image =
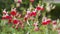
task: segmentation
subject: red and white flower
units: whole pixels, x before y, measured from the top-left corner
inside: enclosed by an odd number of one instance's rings
[[[11,19],[13,18],[7,14],[6,15],[6,19],[12,20]]]
[[[36,8],[37,10],[41,10],[41,8],[39,4]]]
[[[16,8],[15,8],[11,10],[10,14],[13,16],[15,16],[17,12],[16,13]]]
[[[58,24],[57,23],[56,20],[53,20],[52,23],[54,25]]]
[[[13,24],[16,24],[20,22],[15,18],[14,17]]]
[[[41,7],[38,3],[38,7],[37,5],[36,10],[40,11],[38,10],[44,10],[43,5]]]
[[[30,16],[36,16],[37,12],[36,14],[36,11],[32,11],[30,14]]]
[[[42,25],[46,25],[50,24],[51,20],[51,19],[48,18],[48,19],[45,17],[43,17],[42,21]]]
[[[36,11],[33,11],[32,14],[34,16],[36,16]]]
[[[49,17],[47,20],[48,24],[50,24],[51,20]]]

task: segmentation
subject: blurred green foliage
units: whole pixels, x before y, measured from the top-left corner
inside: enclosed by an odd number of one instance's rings
[[[58,19],[59,18],[60,20],[60,3],[54,3],[56,6],[56,8],[50,12],[50,13],[52,17],[50,18],[54,19]]]

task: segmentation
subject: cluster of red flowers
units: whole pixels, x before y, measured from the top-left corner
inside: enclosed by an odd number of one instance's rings
[[[17,17],[21,18],[21,14],[18,13],[16,9],[17,8],[15,8],[10,11],[12,12],[6,12],[6,9],[4,9],[3,13],[2,11],[3,15],[2,18],[3,20],[6,19],[8,20],[8,23],[11,23],[17,26],[18,26],[20,22],[20,24],[23,24],[23,20],[22,23],[21,22],[21,20],[18,20]],[[33,17],[31,16],[35,17],[37,14],[37,10],[40,10],[42,9],[38,9],[39,8],[37,7],[35,8],[38,8],[34,10],[32,12],[28,10],[25,16],[24,15],[24,20],[27,21],[29,17]],[[20,26],[24,27],[22,25]],[[18,25],[17,25],[17,24],[18,24]]]
[[[27,11],[27,14],[25,15],[25,19],[29,17],[36,16],[37,12],[35,11],[29,12],[31,11]]]
[[[16,28],[18,28],[19,25],[23,30],[24,26],[24,23],[22,22],[26,22],[29,18],[30,20],[30,17],[35,17],[37,16],[38,18],[37,14],[39,11],[43,11],[44,9],[43,4],[41,7],[38,3],[38,6],[33,10],[32,11],[28,10],[27,11],[24,17],[22,18],[25,20],[21,20],[18,18],[21,18],[21,14],[18,13],[20,12],[17,12],[16,8],[12,9],[11,12],[8,13],[7,11],[6,13],[6,9],[4,9],[2,18],[3,20],[6,19],[8,20],[8,23],[12,23],[14,25],[11,27]],[[43,18],[42,19],[42,25],[46,25],[50,24],[51,20],[51,19],[45,17]],[[34,30],[37,31],[39,30],[38,26],[38,22],[36,22],[32,25],[34,25]],[[30,0],[30,2],[34,2],[34,0]],[[21,0],[18,0],[18,2],[19,4]],[[35,19],[36,18],[34,18],[34,19]],[[54,22],[54,24],[55,24],[55,23]]]
[[[46,16],[44,19],[43,17],[42,25],[46,25],[50,24],[51,20],[51,19],[48,18],[47,20]]]
[[[57,24],[56,20],[51,20],[50,18],[44,17],[42,19],[42,25],[47,25],[52,24],[53,26],[57,25]]]
[[[28,10],[27,11],[24,17],[23,16],[23,20],[18,19],[21,18],[21,14],[18,13],[20,12],[17,12],[16,8],[12,9],[11,12],[6,12],[6,9],[4,9],[3,13],[2,11],[3,14],[2,19],[5,20],[5,19],[8,20],[9,25],[11,22],[13,24],[12,27],[18,29],[20,25],[20,29],[21,27],[23,30],[24,26],[24,23],[22,22],[27,22],[28,19],[30,19],[30,17],[35,17],[37,16],[38,18],[37,14],[40,10],[44,10],[44,8],[40,6],[37,6],[35,10],[32,11]],[[52,21],[54,26],[55,24],[56,26],[56,22],[51,20],[50,18],[44,17],[42,19],[42,25],[47,25],[51,23]],[[38,20],[37,22],[34,22],[33,26],[34,24],[34,30],[37,31],[39,30],[38,24]],[[36,18],[34,18],[34,19],[35,19]]]
[[[17,9],[15,8],[13,9],[12,9],[10,13],[6,12],[6,10],[3,11],[3,14],[2,19],[5,20],[5,19],[8,20],[9,25],[11,22],[12,24],[17,26],[16,29],[18,26],[19,24],[22,28],[23,26],[23,21],[17,19],[16,16],[19,16],[20,19],[21,15],[16,13],[19,13],[15,10]]]
[[[25,16],[25,20],[26,20],[30,17],[34,16],[35,17],[36,16],[38,11],[43,11],[44,9],[44,7],[39,5],[32,11],[28,10],[27,9],[27,14]]]
[[[38,20],[37,20],[38,18],[36,19],[36,15],[37,17],[39,16],[38,14],[40,14],[40,13],[38,13],[39,11],[43,11],[44,9],[43,5],[40,6],[39,3],[38,6],[34,10],[30,11],[30,10],[27,10],[26,14],[23,17],[21,17],[23,15],[18,12],[17,12],[16,8],[14,8],[10,12],[6,12],[6,9],[4,9],[4,11],[2,12],[3,13],[2,20],[7,20],[8,21],[8,24],[14,24],[12,25],[12,28],[16,28],[16,29],[21,28],[24,29],[24,22],[26,22],[29,21],[29,19],[32,20],[34,23],[32,24],[34,26],[34,31],[38,31],[39,30],[39,27],[38,27]],[[46,25],[50,24],[52,21],[53,27],[55,28],[56,25],[57,24],[56,21],[53,21],[50,18],[45,17],[45,16],[42,18],[42,22],[40,23],[45,26]],[[18,3],[21,3],[22,2],[22,0],[18,0]],[[33,3],[34,2],[34,0],[30,0],[31,3]],[[24,18],[22,20],[20,18]],[[36,19],[36,21],[34,21],[34,19]],[[32,17],[31,19],[30,17]],[[38,15],[38,16],[37,15]],[[33,19],[33,20],[32,19]]]
[[[21,18],[21,14],[18,13],[20,12],[17,12],[16,8],[13,8],[10,12],[6,12],[6,9],[4,9],[3,13],[2,11],[3,14],[2,19],[5,20],[5,19],[8,20],[9,25],[11,22],[13,24],[13,28],[16,27],[14,28],[18,28],[19,25],[21,28],[24,28],[24,23],[22,22],[26,22],[29,18],[30,20],[30,17],[36,17],[38,12],[41,10],[44,10],[43,6],[39,6],[39,5],[35,8],[36,9],[31,11],[29,10],[28,9],[24,17],[22,18],[25,20],[21,20],[18,18]],[[35,27],[38,31],[38,27],[36,26]],[[33,2],[33,0],[29,0],[32,2]]]

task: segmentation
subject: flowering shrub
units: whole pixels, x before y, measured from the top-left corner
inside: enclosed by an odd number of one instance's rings
[[[2,13],[3,15],[2,15],[2,19],[1,19],[1,26],[3,26],[4,29],[4,25],[6,27],[7,24],[7,27],[9,27],[11,30],[9,30],[9,33],[12,33],[12,34],[29,34],[30,33],[30,34],[55,34],[55,33],[52,33],[52,32],[57,32],[58,31],[59,34],[59,28],[57,28],[57,25],[59,22],[57,22],[58,20],[56,21],[56,20],[52,20],[50,17],[46,17],[46,12],[50,12],[53,9],[55,8],[55,5],[54,6],[52,4],[50,5],[50,3],[46,3],[46,7],[44,7],[43,3],[41,6],[39,2],[38,5],[35,8],[30,8],[33,7],[32,4],[34,2],[34,0],[30,0],[31,3],[29,8],[26,10],[26,13],[23,15],[24,14],[17,11],[16,9],[18,8],[12,8],[10,12],[6,11],[6,9],[3,10]],[[18,0],[17,1],[15,0],[16,3],[19,3],[19,4],[22,3],[22,0]],[[42,15],[41,23],[40,23],[40,20],[37,18]],[[19,31],[20,33],[15,33]],[[3,25],[2,23],[4,23]],[[17,6],[20,7],[17,5]],[[5,32],[5,31],[3,30]],[[18,30],[16,31],[16,30]],[[14,30],[14,31],[13,30]],[[56,34],[57,34],[57,33]]]

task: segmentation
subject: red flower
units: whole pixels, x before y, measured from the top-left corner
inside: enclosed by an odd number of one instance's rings
[[[58,23],[55,21],[56,20],[52,21],[53,25],[56,25]]]
[[[51,20],[52,19],[44,19],[44,22],[43,20],[42,25],[46,25],[50,24]]]
[[[47,25],[48,24],[47,20],[46,22],[44,21],[43,20],[42,25]]]
[[[6,20],[7,18],[8,20],[9,25],[12,21],[12,17],[10,16],[6,16]]]
[[[30,13],[30,16],[36,16],[36,11],[35,13],[34,11]]]
[[[13,16],[17,15],[16,14],[16,11],[12,11],[9,13]]]
[[[13,18],[10,16],[6,16],[6,20],[7,19],[11,20]]]
[[[47,23],[50,24],[51,20],[52,19],[47,19]]]
[[[40,10],[41,10],[41,7],[38,7],[35,9]]]
[[[16,18],[14,21],[13,19],[13,24],[17,24],[19,22]]]
[[[35,16],[36,16],[36,12],[32,12],[32,15]]]
[[[38,7],[37,5],[36,10],[42,10],[43,11],[44,10],[43,5],[41,7],[38,3]]]
[[[43,20],[42,25],[46,25],[50,24],[51,21],[49,20],[45,21],[44,22]]]
[[[33,3],[34,1],[35,0],[31,0],[29,1]]]
[[[53,23],[55,25],[58,23]]]

